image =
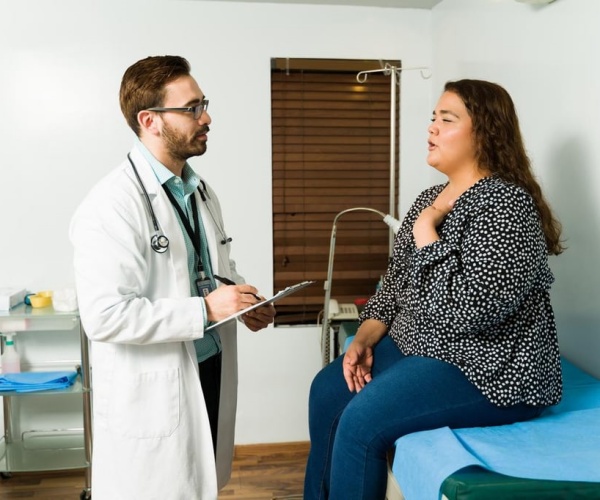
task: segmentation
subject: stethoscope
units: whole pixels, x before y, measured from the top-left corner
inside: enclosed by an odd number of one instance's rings
[[[146,203],[153,225],[155,233],[151,238],[150,245],[153,250],[158,253],[165,253],[169,246],[169,240],[160,228],[148,194],[129,153],[128,152],[127,157],[131,165],[139,185],[142,191],[143,197]],[[202,188],[197,187],[202,200],[205,203],[213,222],[222,236],[221,244],[224,245],[232,241],[232,238],[227,236],[222,226],[218,224],[216,219],[208,203],[210,196],[208,192],[204,181],[200,180]]]

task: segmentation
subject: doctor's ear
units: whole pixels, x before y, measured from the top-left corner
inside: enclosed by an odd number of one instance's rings
[[[159,120],[159,114],[147,110],[143,110],[138,113],[137,118],[139,124],[142,129],[149,133],[154,135],[158,135],[160,131],[158,124]]]

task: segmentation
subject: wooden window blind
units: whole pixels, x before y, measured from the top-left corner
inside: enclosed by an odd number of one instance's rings
[[[303,280],[316,280],[316,284],[277,303],[276,324],[312,324],[320,322],[325,293],[323,286],[326,279],[333,220],[340,211],[355,207],[370,207],[385,213],[389,212],[390,155],[391,77],[383,73],[370,73],[365,83],[359,83],[355,77],[359,71],[382,68],[382,61],[346,60],[273,59],[271,68],[274,291]],[[371,296],[388,263],[389,229],[376,214],[368,212],[351,212],[338,219],[331,296],[344,303]],[[396,104],[399,100],[399,86],[395,86]],[[399,68],[400,61],[388,61]],[[396,170],[395,181],[397,194],[398,174]]]

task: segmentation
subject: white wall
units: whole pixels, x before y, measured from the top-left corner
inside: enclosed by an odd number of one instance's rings
[[[208,154],[192,163],[220,192],[229,233],[234,237],[234,256],[249,281],[266,293],[272,292],[271,258],[269,64],[270,57],[300,57],[401,59],[405,66],[431,66],[434,78],[423,81],[418,73],[404,72],[402,82],[400,213],[404,213],[418,191],[438,178],[424,163],[427,119],[446,79],[469,77],[497,80],[511,92],[519,111],[525,140],[539,178],[564,228],[569,250],[551,262],[557,279],[553,294],[563,352],[584,367],[600,374],[597,359],[600,349],[599,267],[593,257],[600,245],[600,152],[598,111],[600,72],[595,51],[600,41],[594,22],[600,15],[598,0],[561,0],[540,9],[509,0],[445,0],[431,11],[348,7],[329,7],[197,1],[100,2],[67,0],[0,0],[0,140],[2,156],[0,162],[0,286],[19,285],[34,291],[72,284],[71,249],[66,235],[70,214],[88,189],[123,158],[133,139],[119,112],[117,97],[120,78],[127,65],[147,55],[173,53],[188,56],[198,81],[211,100],[212,127]],[[258,334],[240,331],[240,395],[237,438],[239,444],[307,440],[306,403],[309,383],[320,364],[318,327],[274,329]],[[251,220],[246,207],[253,208]]]
[[[559,0],[544,7],[535,7],[508,0],[445,0],[432,10],[434,86],[438,94],[446,80],[464,78],[483,78],[502,84],[512,95],[517,107],[527,148],[543,188],[563,226],[568,250],[550,263],[557,279],[552,294],[562,352],[574,362],[600,376],[600,267],[597,262],[600,245],[600,124],[600,67],[598,63],[600,4],[597,0]]]
[[[0,173],[0,286],[17,285],[35,291],[72,285],[71,250],[67,235],[70,216],[82,197],[95,182],[121,161],[134,140],[118,108],[118,88],[123,71],[133,62],[149,55],[176,53],[190,59],[193,72],[210,101],[212,123],[207,154],[191,163],[220,193],[228,232],[233,238],[233,252],[241,272],[265,294],[272,293],[270,101],[269,73],[271,57],[401,59],[405,66],[431,66],[431,11],[352,7],[283,5],[198,1],[182,1],[0,0],[0,135],[1,147]],[[307,399],[309,384],[320,365],[318,327],[303,328],[279,328],[256,334],[240,331],[240,391],[237,436],[238,444],[307,440]],[[429,183],[424,165],[427,121],[431,111],[431,80],[423,80],[417,72],[406,72],[402,79],[401,207],[404,211],[417,192]]]

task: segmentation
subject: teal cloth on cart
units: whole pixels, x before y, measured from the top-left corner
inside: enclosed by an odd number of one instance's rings
[[[69,387],[74,383],[77,376],[77,371],[53,371],[49,372],[29,372],[0,374],[0,392],[29,392],[62,389]]]

